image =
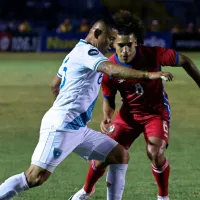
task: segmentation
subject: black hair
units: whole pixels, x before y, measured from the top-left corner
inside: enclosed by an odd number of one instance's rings
[[[103,22],[107,28],[108,27],[113,28],[114,26],[114,21],[112,15],[112,14],[107,11],[103,11],[105,12],[99,15],[94,16],[94,17],[90,24],[90,28],[92,28],[95,23],[98,22]]]
[[[144,38],[144,26],[140,18],[130,12],[126,10],[121,10],[113,14],[113,21],[115,29],[118,31],[118,34],[123,35],[125,35],[134,34],[137,39],[137,44],[143,44]]]

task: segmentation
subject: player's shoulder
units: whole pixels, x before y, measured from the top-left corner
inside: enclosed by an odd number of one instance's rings
[[[116,54],[114,53],[109,57],[109,61],[114,62],[112,63],[116,63]]]
[[[100,51],[98,49],[88,42],[86,40],[80,39],[80,40],[76,46],[75,47],[76,50],[81,53],[81,52],[84,53],[84,54],[86,53],[90,56],[94,56],[100,54]],[[81,51],[80,50],[81,48]]]
[[[148,46],[140,45],[138,46],[137,47],[137,52],[140,56],[144,56],[146,57],[155,55],[159,52],[165,51],[166,49],[166,48],[158,46]]]
[[[137,48],[138,53],[141,54],[145,54],[153,52],[157,49],[157,46],[152,47],[152,46],[138,45]]]

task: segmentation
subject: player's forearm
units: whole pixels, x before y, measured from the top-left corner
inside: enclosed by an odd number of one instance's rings
[[[56,87],[52,87],[51,85],[51,92],[53,96],[54,100],[56,99],[59,93],[60,89],[61,88]]]
[[[58,88],[51,88],[51,91],[55,101],[55,99],[56,99],[59,93],[60,89]]]
[[[115,111],[115,103],[113,108],[113,104],[112,107],[107,99],[104,99],[103,104],[103,109],[104,119],[112,119],[113,116]]]
[[[108,61],[101,63],[98,69],[103,72],[107,74],[112,77],[115,77],[124,79],[128,80],[139,79],[149,79],[149,73],[144,71],[135,70],[130,68],[124,67],[120,65],[114,64]]]
[[[61,78],[60,79],[57,75],[53,77],[50,87],[51,87],[51,91],[53,95],[55,101],[55,99],[56,99],[58,95],[60,90]]]
[[[181,65],[191,78],[196,82],[199,87],[200,87],[200,72],[199,70],[193,62],[187,57],[183,55],[181,55],[181,59],[180,63]]]

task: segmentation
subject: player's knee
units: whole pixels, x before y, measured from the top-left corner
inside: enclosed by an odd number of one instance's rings
[[[109,154],[106,160],[106,163],[111,164],[128,164],[129,158],[129,154],[127,150],[122,146],[118,144]]]
[[[127,150],[123,147],[121,145],[120,149],[121,147],[121,154],[120,152],[119,156],[116,157],[117,162],[120,164],[127,164],[129,161],[129,154]]]
[[[26,176],[29,187],[30,188],[36,187],[42,185],[48,178],[51,174],[51,173],[44,169],[39,168],[31,166],[26,172],[25,174]]]
[[[165,149],[166,149],[166,143],[165,141],[161,139],[156,137],[153,137],[148,139],[147,150],[147,154],[150,160],[155,160],[153,161],[160,159],[158,158],[163,157]]]
[[[95,160],[96,161],[92,160],[94,161],[91,161],[93,166],[96,168],[100,169],[104,169],[105,168],[106,170],[107,164],[107,163]]]
[[[157,160],[164,155],[164,149],[163,147],[158,145],[159,146],[155,145],[148,145],[147,150],[147,154],[149,158],[149,159],[153,161],[154,159],[154,161]]]

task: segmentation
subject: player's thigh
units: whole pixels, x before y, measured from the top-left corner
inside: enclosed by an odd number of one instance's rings
[[[36,147],[32,157],[32,164],[40,167],[52,173],[56,166],[60,164],[82,141],[84,129],[76,130],[57,131],[55,130],[50,129],[46,129],[42,131],[41,130],[39,141]]]
[[[109,130],[108,136],[115,140],[116,141],[127,149],[129,149],[129,148],[135,140],[143,131],[143,130],[142,126],[137,125],[129,126],[124,124],[120,124],[114,121],[111,126]]]
[[[87,131],[85,131],[83,139],[81,144],[76,147],[73,152],[74,152],[82,157],[87,160],[92,160],[105,161],[105,160],[110,152],[116,147],[118,143],[106,135],[100,132],[98,132],[89,128],[87,128]]]
[[[168,145],[169,133],[169,125],[168,121],[162,118],[162,116],[155,116],[151,118],[146,123],[144,127],[144,136],[147,143],[148,139],[155,137],[164,140]]]

